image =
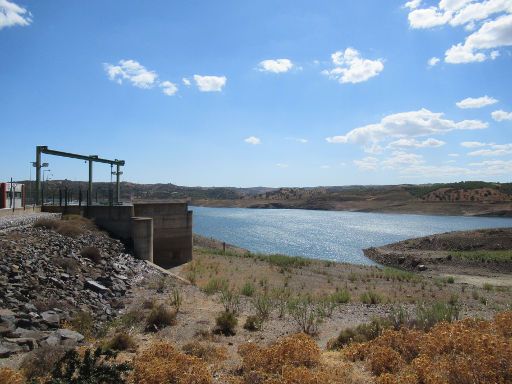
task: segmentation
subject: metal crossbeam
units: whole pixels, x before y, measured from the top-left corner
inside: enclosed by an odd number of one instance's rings
[[[123,172],[120,172],[120,167],[125,165],[125,160],[112,160],[100,158],[96,155],[82,155],[49,149],[47,146],[36,146],[36,160],[35,164],[36,170],[36,204],[40,205],[41,199],[40,193],[41,187],[41,167],[42,169],[41,156],[42,153],[56,156],[71,158],[88,161],[89,165],[88,196],[88,205],[92,205],[92,195],[93,189],[92,185],[93,179],[93,163],[95,162],[116,165],[117,172],[116,173],[116,203],[120,203],[120,176]]]

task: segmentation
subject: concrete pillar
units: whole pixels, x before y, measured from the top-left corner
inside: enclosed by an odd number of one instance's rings
[[[90,206],[92,205],[92,199],[93,187],[92,183],[93,179],[93,161],[91,160],[90,159],[88,163],[89,169],[88,188],[88,199],[87,203],[89,207]]]
[[[147,260],[153,263],[153,219],[146,217],[131,217],[132,231],[132,235],[134,252],[136,257],[143,260]]]

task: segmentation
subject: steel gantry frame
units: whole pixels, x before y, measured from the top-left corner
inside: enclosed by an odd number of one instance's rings
[[[36,160],[35,164],[36,170],[36,205],[40,205],[41,201],[40,190],[41,192],[41,170],[42,166],[41,159],[41,154],[45,154],[63,157],[78,159],[88,161],[89,170],[87,205],[92,205],[93,179],[93,163],[95,162],[116,165],[116,172],[111,172],[116,174],[116,189],[115,200],[118,205],[120,202],[120,176],[122,173],[119,168],[125,165],[125,160],[111,160],[100,158],[96,155],[90,155],[88,156],[71,153],[60,151],[52,150],[45,146],[36,146]]]

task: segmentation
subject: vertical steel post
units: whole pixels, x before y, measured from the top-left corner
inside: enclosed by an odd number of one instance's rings
[[[118,164],[116,164],[116,204],[120,204],[120,165]]]
[[[36,195],[35,201],[35,205],[39,205],[41,200],[40,199],[41,178],[41,146],[37,146],[36,149],[36,176],[35,197]]]
[[[93,178],[93,161],[91,160],[89,160],[89,171],[88,190],[88,204],[89,206],[92,205],[92,190],[93,186],[92,182]]]

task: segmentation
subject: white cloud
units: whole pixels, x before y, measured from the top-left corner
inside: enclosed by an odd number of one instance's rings
[[[261,144],[261,142],[260,138],[253,136],[247,137],[249,138],[244,139],[245,142],[249,144],[256,145]]]
[[[294,65],[291,60],[287,59],[270,59],[261,61],[258,65],[259,70],[264,72],[281,73],[287,72],[292,69]]]
[[[154,71],[149,71],[142,65],[136,61],[132,60],[120,60],[117,66],[107,63],[104,64],[104,68],[108,75],[109,79],[118,83],[118,84],[122,84],[123,80],[129,81],[133,86],[146,89],[151,88],[155,85],[158,77]]]
[[[411,9],[415,9],[419,7],[421,4],[421,0],[413,0],[406,2],[404,5],[404,7]]]
[[[191,85],[191,83],[189,79],[185,77],[181,79],[183,80],[182,81],[185,86],[187,86],[187,87]]]
[[[506,120],[512,120],[512,112],[507,112],[502,110],[492,111],[491,115],[494,120],[500,122]]]
[[[287,137],[286,140],[294,141],[299,143],[304,144],[308,143],[308,140],[304,138]]]
[[[288,168],[289,166],[288,164],[282,163],[278,163],[275,165],[279,168]]]
[[[460,101],[456,103],[456,106],[462,109],[469,109],[480,108],[497,103],[498,101],[497,99],[490,97],[486,95],[486,96],[476,98],[472,98],[470,97]]]
[[[496,59],[500,56],[500,52],[496,50],[492,51],[491,50],[490,56],[492,60],[494,60]]]
[[[512,160],[507,161],[501,160],[489,160],[476,163],[472,163],[469,165],[476,167],[482,167],[482,169],[477,171],[479,173],[485,175],[509,175],[512,171]]]
[[[14,3],[7,0],[0,0],[0,30],[7,27],[18,26],[26,26],[32,23],[32,17],[31,13],[24,8]]]
[[[491,144],[490,146],[489,144],[489,149],[483,149],[475,151],[468,153],[469,156],[502,156],[512,154],[512,144]]]
[[[193,76],[193,77],[199,90],[202,92],[220,92],[225,85],[227,80],[226,76],[202,76],[197,74]]]
[[[465,120],[457,122],[443,118],[443,113],[438,113],[432,112],[426,109],[415,111],[398,113],[386,116],[378,123],[356,128],[344,135],[329,137],[325,140],[330,143],[353,143],[365,145],[393,138],[408,138],[424,136],[436,134],[442,134],[456,130],[469,130],[484,129],[488,127],[487,123],[477,120]]]
[[[470,169],[462,167],[457,167],[449,165],[415,165],[408,167],[401,170],[400,173],[408,177],[419,178],[431,178],[454,177],[460,177],[466,175],[471,175],[475,173]]]
[[[436,65],[440,62],[440,59],[436,57],[433,57],[428,60],[428,65],[432,67]]]
[[[488,144],[486,143],[474,141],[469,141],[471,142],[462,142],[459,144],[463,147],[468,148],[477,148],[487,146]]]
[[[365,158],[358,160],[354,160],[353,162],[359,169],[367,171],[374,171],[378,169],[379,163],[379,159],[378,159],[374,157],[365,157]]]
[[[366,81],[371,78],[378,75],[384,68],[383,60],[380,59],[372,60],[362,58],[359,52],[353,48],[347,48],[344,52],[338,51],[332,54],[331,57],[334,68],[322,71],[323,74],[327,75],[331,78],[338,80],[341,83],[358,83]]]
[[[409,23],[411,27],[417,29],[421,29],[430,28],[446,24],[450,19],[451,14],[441,11],[435,7],[429,7],[431,8],[416,9],[409,13],[408,17]]]
[[[459,63],[480,62],[486,60],[487,56],[480,50],[492,49],[512,45],[512,15],[505,15],[490,21],[484,22],[480,29],[467,37],[464,44],[460,43],[451,47],[445,54],[445,62],[455,64]]]
[[[438,147],[442,146],[446,144],[446,142],[432,138],[429,138],[423,141],[419,141],[413,138],[409,139],[403,138],[396,141],[390,143],[388,146],[392,148],[395,147],[404,147],[419,148],[434,147]]]
[[[476,62],[481,62],[490,58],[494,60],[498,57],[499,53],[496,48],[512,45],[512,1],[508,0],[440,0],[437,6],[428,6],[424,8],[414,7],[409,7],[410,11],[408,15],[409,24],[411,28],[431,28],[444,25],[455,27],[463,26],[468,34],[464,42],[459,42],[445,51],[445,62],[454,64]],[[494,49],[489,55],[486,50]]]
[[[448,156],[453,157],[459,157],[460,155],[456,153],[451,153],[449,154],[448,155]]]
[[[512,13],[512,3],[508,0],[486,0],[481,2],[467,1],[466,2],[465,6],[461,8],[458,12],[454,14],[449,23],[453,26],[456,26],[487,19],[492,15],[503,13]]]
[[[177,93],[178,89],[178,87],[173,83],[169,81],[162,81],[159,86],[162,88],[162,92],[167,95],[170,96],[174,95]]]
[[[382,160],[382,165],[386,168],[392,168],[392,169],[403,166],[407,166],[423,164],[425,162],[422,156],[417,154],[400,151],[394,151],[390,157],[383,161]]]
[[[440,8],[446,11],[456,11],[462,8],[473,1],[474,0],[441,0],[439,3],[439,8]]]

